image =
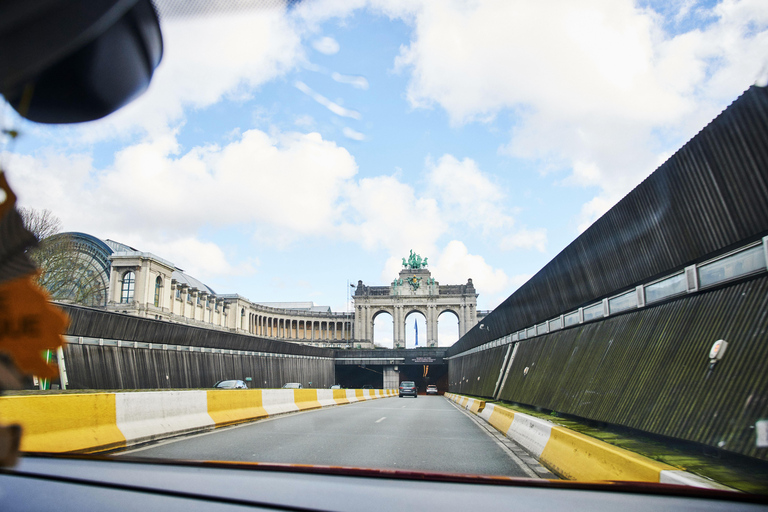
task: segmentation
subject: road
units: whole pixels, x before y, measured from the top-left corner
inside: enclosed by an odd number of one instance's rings
[[[244,461],[364,467],[424,471],[551,478],[555,477],[507,439],[457,407],[442,396],[421,396],[417,398],[387,398],[281,416],[246,424],[164,441],[122,453],[138,457],[196,460]]]

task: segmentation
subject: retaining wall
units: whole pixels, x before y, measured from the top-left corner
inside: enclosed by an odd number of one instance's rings
[[[80,306],[59,304],[69,316],[71,320],[66,333],[70,339],[85,338],[106,340],[104,346],[70,343],[65,347],[64,353],[69,389],[110,389],[208,388],[221,380],[253,378],[251,386],[261,388],[280,387],[287,382],[300,382],[306,387],[327,388],[336,383],[333,350],[267,339],[246,335],[133,316]],[[152,343],[154,349],[130,346],[135,343],[145,346]],[[171,350],[162,350],[163,345],[177,347]],[[115,340],[120,340],[121,346],[115,346]],[[224,351],[246,352],[231,354]],[[248,355],[256,351],[260,355]]]
[[[68,389],[126,389],[205,388],[210,387],[220,380],[252,378],[251,387],[278,388],[287,382],[299,382],[306,386],[329,387],[335,383],[335,366],[332,358],[262,356],[121,347],[69,344],[64,348],[64,358],[67,371]]]
[[[702,293],[519,342],[504,385],[497,394],[498,399],[536,406],[576,416],[703,444],[768,461],[768,448],[757,446],[755,423],[768,417],[768,373],[765,362],[768,358],[768,276],[762,276]],[[451,391],[491,397],[486,391],[499,379],[500,371],[497,364],[488,364],[486,353],[496,351],[495,359],[503,359],[502,347],[450,360],[449,379]],[[729,344],[722,360],[710,371],[709,350],[717,339],[726,339]]]

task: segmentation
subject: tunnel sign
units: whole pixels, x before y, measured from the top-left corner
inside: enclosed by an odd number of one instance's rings
[[[422,355],[418,356],[414,356],[406,357],[405,364],[415,364],[419,365],[432,364],[443,364],[443,360],[442,357],[437,357],[425,356]]]

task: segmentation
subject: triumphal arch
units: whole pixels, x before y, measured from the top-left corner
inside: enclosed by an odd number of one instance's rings
[[[356,340],[372,342],[375,317],[382,313],[389,313],[393,320],[393,339],[395,348],[405,348],[405,319],[410,313],[419,312],[426,318],[426,347],[438,347],[437,332],[438,317],[445,312],[453,313],[458,318],[459,338],[477,323],[477,296],[471,277],[464,285],[442,285],[433,278],[427,267],[427,258],[422,258],[411,250],[409,257],[402,260],[403,268],[396,279],[388,286],[366,286],[359,280],[353,297],[355,312],[354,336]]]

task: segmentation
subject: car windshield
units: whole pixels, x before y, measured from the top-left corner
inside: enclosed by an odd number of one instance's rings
[[[490,0],[187,2],[143,0],[141,43],[103,60],[158,56],[146,91],[130,89],[107,116],[72,124],[34,122],[26,118],[56,110],[43,100],[50,94],[105,105],[117,96],[137,63],[67,84],[68,72],[39,73],[74,53],[75,36],[40,54],[20,51],[45,43],[44,22],[29,24],[29,38],[16,37],[0,22],[0,43],[20,54],[34,73],[10,87],[18,63],[0,58],[3,104],[0,114],[0,166],[8,183],[0,198],[3,217],[0,262],[0,424],[23,426],[22,453],[75,453],[88,459],[249,462],[555,480],[640,482],[768,494],[768,394],[766,353],[768,269],[768,3],[748,0],[598,0],[591,2],[509,2]],[[78,411],[94,436],[58,432],[72,417],[65,411]],[[44,363],[19,371],[24,349]],[[27,299],[32,280],[52,301]],[[104,24],[84,22],[79,33],[92,38]],[[49,12],[40,15],[53,28],[66,25]],[[20,233],[14,213],[40,243]]]

